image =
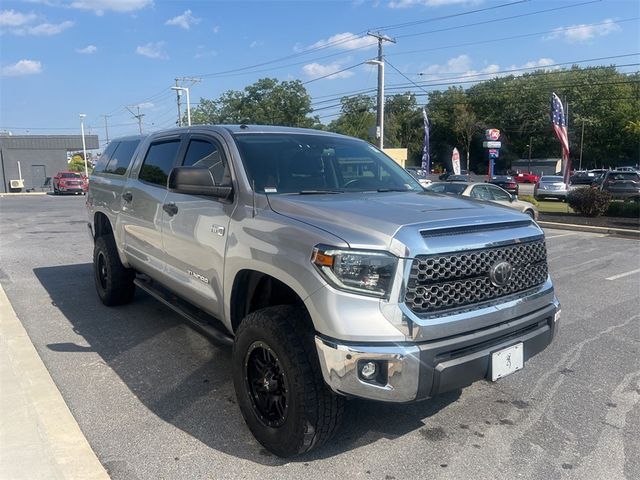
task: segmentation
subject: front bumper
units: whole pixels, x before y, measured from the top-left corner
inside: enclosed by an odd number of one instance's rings
[[[340,394],[391,402],[409,402],[429,398],[445,392],[466,386],[477,380],[491,377],[491,353],[518,343],[523,343],[525,361],[542,351],[552,342],[559,318],[560,305],[555,297],[552,303],[538,310],[514,319],[482,329],[442,339],[418,343],[372,344],[349,343],[316,336],[316,345],[324,378],[332,390]],[[378,373],[374,379],[366,380],[360,375],[362,365],[371,361],[377,365]]]

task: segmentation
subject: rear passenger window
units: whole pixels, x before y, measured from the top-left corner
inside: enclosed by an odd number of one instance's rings
[[[132,159],[132,157],[140,141],[141,140],[129,140],[120,142],[118,146],[111,156],[109,162],[105,168],[103,173],[109,173],[119,175],[124,175]]]
[[[184,160],[183,166],[190,166],[204,168],[208,168],[212,175],[217,185],[227,185],[231,183],[231,180],[226,163],[221,153],[219,146],[213,142],[205,140],[195,139],[190,141]]]
[[[112,155],[118,146],[119,142],[113,142],[109,143],[109,144],[100,157],[93,170],[94,174],[95,173],[103,172],[110,160]]]
[[[139,174],[139,180],[166,187],[169,173],[173,167],[180,144],[180,139],[175,140],[155,143],[150,146]]]

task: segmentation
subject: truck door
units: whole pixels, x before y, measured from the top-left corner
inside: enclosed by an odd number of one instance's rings
[[[124,250],[128,261],[137,269],[152,276],[157,279],[164,274],[165,267],[164,254],[161,237],[163,206],[167,192],[167,182],[168,176],[177,159],[181,143],[180,136],[175,135],[168,137],[163,137],[153,141],[147,150],[138,172],[133,172],[122,190],[122,208],[120,216],[121,226],[123,232]]]
[[[236,202],[232,199],[224,200],[211,197],[191,195],[169,192],[164,203],[165,207],[162,212],[162,228],[168,286],[179,295],[185,298],[217,318],[223,318],[223,278],[224,258],[230,218]],[[212,133],[208,134],[190,134],[181,166],[207,167],[218,185],[231,185],[232,179],[228,161],[223,148],[223,140]]]

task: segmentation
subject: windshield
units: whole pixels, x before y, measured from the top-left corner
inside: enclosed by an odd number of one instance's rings
[[[380,191],[422,191],[420,184],[401,167],[370,144],[360,140],[322,135],[288,133],[260,134],[239,133],[234,135],[250,182],[255,185],[256,192],[273,194],[278,193],[318,193]]]
[[[432,192],[453,194],[460,195],[464,192],[468,185],[460,183],[435,183],[425,187],[425,190]]]
[[[64,178],[82,178],[82,176],[80,174],[76,173],[62,173],[61,177]]]

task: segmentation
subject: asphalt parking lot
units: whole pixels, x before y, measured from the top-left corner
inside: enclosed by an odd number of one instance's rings
[[[368,479],[481,478],[552,478],[601,479],[640,478],[640,267],[640,240],[554,229],[546,231],[550,268],[563,309],[559,333],[551,347],[527,363],[523,371],[495,383],[483,382],[429,401],[411,405],[393,405],[357,400],[348,403],[343,429],[329,446],[289,462],[268,454],[251,436],[236,405],[230,373],[230,350],[216,347],[182,323],[177,315],[140,291],[131,305],[110,309],[101,305],[94,291],[91,262],[92,245],[86,231],[83,197],[0,197],[0,281],[32,341],[94,451],[113,479],[260,478],[364,478]]]

